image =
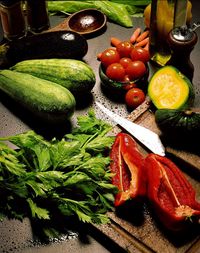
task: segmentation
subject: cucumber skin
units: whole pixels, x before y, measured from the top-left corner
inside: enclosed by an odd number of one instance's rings
[[[71,92],[65,88],[55,83],[35,77],[29,74],[20,73],[9,70],[2,70],[0,73],[0,89],[8,95],[14,100],[30,111],[37,116],[46,121],[53,122],[57,123],[63,121],[70,118],[73,114],[75,109],[75,99]]]
[[[24,73],[28,73],[34,76],[57,83],[63,86],[71,91],[74,95],[78,95],[84,93],[90,92],[94,86],[96,81],[95,75],[91,67],[87,64],[79,60],[69,59],[37,59],[33,60],[26,60],[18,63],[9,69],[11,69],[15,71]]]

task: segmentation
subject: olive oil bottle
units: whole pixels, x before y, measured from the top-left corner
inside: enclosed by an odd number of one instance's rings
[[[151,60],[156,63],[160,66],[165,66],[172,56],[172,52],[168,43],[168,37],[173,28],[185,26],[190,24],[192,16],[192,11],[191,13],[192,5],[189,0],[152,0],[151,4],[150,27],[150,52]]]
[[[151,7],[150,28],[150,52],[151,60],[161,66],[164,66],[169,60],[171,56],[171,52],[167,42],[167,38],[169,33],[172,29],[174,24],[175,2],[177,0],[152,0]]]

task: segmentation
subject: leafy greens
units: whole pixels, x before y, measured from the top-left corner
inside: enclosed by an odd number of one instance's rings
[[[9,217],[18,219],[22,219],[27,216],[32,220],[40,221],[50,220],[57,216],[70,216],[77,217],[81,222],[96,223],[107,223],[109,220],[105,213],[113,208],[114,195],[117,189],[111,184],[111,174],[108,167],[110,162],[108,152],[115,137],[107,135],[111,128],[111,126],[96,117],[93,110],[89,110],[88,115],[78,117],[78,126],[74,128],[70,134],[66,134],[60,141],[55,138],[50,141],[46,140],[41,136],[32,131],[0,139],[0,217]],[[7,140],[18,147],[15,151],[3,142]],[[45,227],[46,234],[50,234]]]
[[[48,1],[48,11],[53,14],[54,13],[62,12],[67,14],[82,10],[82,9],[93,8],[99,9],[101,11],[107,16],[109,20],[126,27],[133,27],[132,19],[132,15],[140,13],[140,14],[143,13],[144,7],[148,5],[151,1],[152,0],[109,0],[105,0],[89,1],[83,0],[85,1]]]

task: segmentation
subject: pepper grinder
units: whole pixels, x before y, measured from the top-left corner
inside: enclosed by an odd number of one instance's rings
[[[190,59],[190,55],[198,39],[196,32],[194,31],[198,26],[194,24],[193,29],[191,28],[186,27],[188,26],[177,27],[171,30],[169,34],[168,39],[169,46],[172,52],[172,56],[167,64],[175,66],[178,69],[187,77],[192,81],[193,77],[194,69],[194,67]]]

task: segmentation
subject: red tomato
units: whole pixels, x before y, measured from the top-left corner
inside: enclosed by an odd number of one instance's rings
[[[122,81],[127,83],[131,81],[129,76],[126,74],[125,75],[123,79],[124,80]]]
[[[131,59],[134,61],[140,60],[141,61],[145,63],[147,63],[148,62],[150,58],[149,51],[148,51],[141,47],[134,47],[131,52],[130,55]]]
[[[101,63],[106,67],[113,63],[119,62],[120,58],[120,56],[116,49],[113,49],[109,48],[102,52],[100,59]]]
[[[127,67],[130,62],[132,62],[132,60],[131,59],[127,57],[124,57],[120,59],[119,63],[125,68]]]
[[[109,65],[106,70],[106,74],[107,76],[108,77],[113,80],[118,81],[122,81],[124,78],[125,74],[125,70],[121,64],[119,63],[114,63],[110,65]]]
[[[117,44],[116,48],[119,53],[121,58],[124,57],[129,57],[131,52],[133,48],[133,46],[131,42],[127,41],[124,41],[122,42],[118,44]]]
[[[143,101],[144,103],[145,98],[145,94],[144,93],[141,89],[137,88],[133,88],[129,90],[128,90],[125,96],[125,102],[127,106],[134,109],[139,106]]]
[[[141,61],[133,61],[131,62],[130,62],[125,70],[127,75],[129,75],[131,79],[131,80],[135,80],[141,78],[146,72],[146,68],[145,64]]]
[[[130,82],[130,83],[124,86],[123,85],[124,90],[128,91],[129,90],[133,88],[136,88],[137,86],[137,84],[132,82]]]

